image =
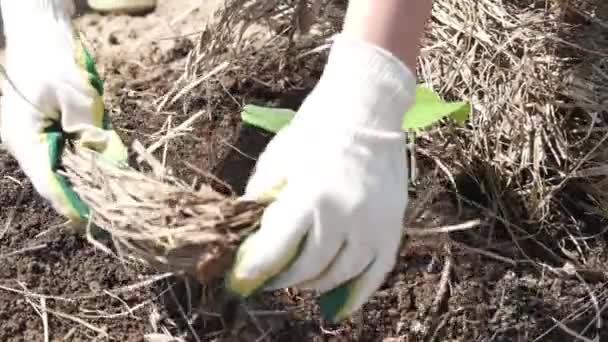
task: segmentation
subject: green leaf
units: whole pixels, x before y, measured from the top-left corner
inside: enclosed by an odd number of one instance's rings
[[[447,117],[450,117],[457,122],[462,124],[468,119],[470,112],[470,104],[467,102],[446,102],[441,99],[439,95],[434,92],[430,88],[420,85],[417,87],[415,103],[405,115],[402,128],[407,131],[411,130],[415,131],[424,129],[438,122]]]
[[[447,117],[449,117],[462,125],[468,119],[471,109],[469,102],[445,102],[439,96],[428,87],[419,85],[416,92],[416,102],[404,116],[402,128],[406,131],[418,131],[426,128],[438,122]],[[297,112],[291,109],[266,107],[248,104],[244,107],[241,113],[241,117],[244,122],[271,132],[276,133],[289,124]]]
[[[276,133],[290,122],[297,112],[290,109],[265,107],[249,104],[251,105],[245,105],[241,113],[241,117],[244,122],[271,132]]]

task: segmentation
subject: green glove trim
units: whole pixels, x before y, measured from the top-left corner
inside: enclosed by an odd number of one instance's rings
[[[94,96],[94,101],[92,111],[96,120],[96,124],[104,130],[111,130],[112,126],[111,121],[103,103],[102,98],[104,94],[104,85],[100,75],[96,67],[96,63],[92,55],[83,43],[78,32],[74,28],[75,44],[76,49],[75,54],[75,58],[77,63],[85,73],[88,84],[94,89],[98,96]]]
[[[427,87],[419,85],[416,90],[416,97],[414,105],[405,113],[402,128],[405,131],[416,131],[424,129],[448,117],[460,124],[464,124],[468,118],[472,109],[468,102],[444,102],[437,94]],[[241,112],[241,119],[246,123],[260,128],[273,133],[276,133],[289,124],[297,112],[286,108],[275,108],[260,106],[250,104],[245,106]]]
[[[45,140],[48,147],[48,156],[50,169],[54,182],[53,186],[58,193],[57,195],[62,197],[63,204],[70,207],[65,209],[69,211],[68,218],[76,221],[87,220],[89,216],[89,209],[81,200],[79,196],[70,188],[66,178],[58,173],[61,157],[65,143],[63,136],[63,132],[59,129],[57,125],[52,125],[47,127],[42,135]]]
[[[70,139],[63,130],[58,120],[49,120],[50,122],[40,135],[48,147],[48,164],[50,168],[50,185],[54,190],[58,200],[70,221],[83,221],[88,219],[90,214],[88,207],[70,187],[66,178],[58,173],[61,162],[61,158],[67,139]],[[87,83],[93,91],[93,102],[91,112],[94,118],[94,124],[105,130],[111,131],[111,123],[103,102],[103,83],[96,67],[94,59],[81,41],[79,33],[74,28],[75,46],[75,61],[80,66]],[[118,136],[114,133],[107,145],[102,148],[101,154],[108,159],[122,162],[127,159],[126,149]]]
[[[94,87],[100,97],[104,95],[103,82],[97,70],[95,62],[91,54],[82,42],[80,38],[78,38],[76,44],[77,42],[77,48],[79,53],[76,54],[78,64],[87,72],[89,76],[89,80],[90,84]]]
[[[375,260],[372,260],[359,275],[347,281],[341,285],[336,287],[333,289],[324,293],[319,297],[318,302],[320,307],[322,319],[330,321],[337,322],[344,318],[344,311],[349,307],[349,303],[357,292],[358,282],[361,278],[372,266]]]
[[[320,306],[321,316],[324,320],[335,322],[337,319],[338,314],[347,302],[352,292],[353,284],[352,280],[348,282],[333,289],[321,295],[318,300],[319,306]]]

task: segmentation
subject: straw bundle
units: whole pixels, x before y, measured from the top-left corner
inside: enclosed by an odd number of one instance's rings
[[[141,172],[133,168],[114,165],[101,160],[96,152],[87,150],[67,151],[63,158],[65,169],[64,173],[69,179],[73,188],[90,208],[92,224],[110,233],[117,249],[127,257],[139,259],[155,267],[171,271],[184,272],[196,277],[200,282],[208,282],[222,275],[232,262],[239,243],[253,230],[257,228],[265,204],[240,200],[217,192],[209,186],[204,185],[196,191],[186,184],[166,174]]]

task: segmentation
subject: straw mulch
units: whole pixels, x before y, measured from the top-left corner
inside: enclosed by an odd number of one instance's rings
[[[419,78],[448,99],[470,100],[474,106],[472,117],[464,128],[447,122],[417,136],[416,156],[419,160],[419,180],[412,193],[415,216],[405,220],[412,224],[420,223],[427,205],[448,196],[456,200],[458,211],[442,213],[462,219],[469,215],[486,219],[485,229],[464,232],[469,243],[490,249],[502,236],[517,242],[517,253],[527,254],[525,240],[533,247],[545,250],[554,262],[564,261],[557,247],[567,237],[596,233],[594,224],[606,219],[608,194],[605,141],[608,137],[605,125],[606,89],[608,74],[607,10],[601,1],[563,1],[437,0],[419,64]],[[122,253],[177,270],[194,270],[204,280],[226,268],[238,243],[257,226],[264,204],[242,203],[206,188],[196,191],[184,182],[168,178],[159,167],[156,173],[135,169],[121,170],[93,163],[84,155],[67,154],[64,161],[68,178],[76,185],[76,190],[93,209],[92,222],[110,232]],[[337,1],[245,1],[231,0],[217,12],[216,20],[201,34],[173,88],[155,104],[157,111],[187,110],[195,97],[209,95],[210,99],[226,78],[251,77],[278,89],[313,86],[322,68],[331,35],[339,30],[345,4]],[[235,106],[233,99],[226,95],[215,98],[214,108]],[[214,270],[201,273],[202,264]]]
[[[433,162],[426,166],[444,175],[445,185],[455,193],[461,207],[469,207],[479,211],[493,223],[484,233],[467,231],[468,241],[479,241],[479,246],[492,246],[502,231],[507,238],[528,243],[531,250],[543,249],[551,261],[560,264],[564,261],[558,250],[564,239],[596,234],[606,216],[606,130],[605,126],[608,55],[607,12],[606,3],[599,1],[436,1],[431,29],[425,41],[419,72],[422,78],[447,97],[469,99],[474,105],[475,111],[467,127],[444,127],[418,137],[419,153]],[[528,256],[525,246],[519,245],[513,258]]]

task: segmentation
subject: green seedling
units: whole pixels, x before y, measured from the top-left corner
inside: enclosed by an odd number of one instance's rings
[[[278,108],[266,107],[248,104],[249,105],[245,105],[241,113],[241,119],[246,123],[276,134],[284,127],[288,125],[296,114],[294,110],[283,108]]]
[[[464,124],[470,115],[471,110],[471,106],[467,101],[451,102],[447,102],[441,99],[441,97],[430,88],[425,86],[419,85],[416,90],[415,104],[404,114],[402,129],[407,132],[414,132],[423,130],[432,126],[447,117],[460,124]]]
[[[471,107],[469,103],[464,101],[456,102],[447,102],[441,99],[440,96],[431,89],[425,86],[419,85],[416,90],[415,104],[405,113],[402,128],[405,132],[414,133],[428,128],[446,118],[450,118],[460,124],[464,124],[470,115]],[[276,134],[291,121],[297,112],[286,108],[276,108],[260,106],[249,104],[244,106],[241,115],[242,120],[246,123]]]

